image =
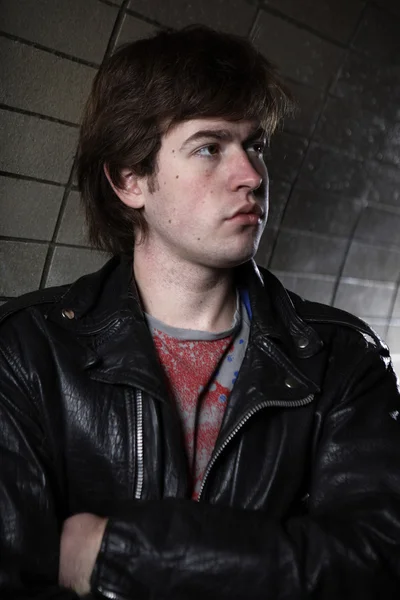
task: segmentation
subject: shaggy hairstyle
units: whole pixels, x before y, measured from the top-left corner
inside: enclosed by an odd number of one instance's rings
[[[113,254],[132,253],[135,234],[146,235],[147,227],[142,211],[127,207],[114,192],[104,172],[107,165],[110,178],[117,188],[123,188],[122,169],[131,169],[138,177],[149,176],[149,190],[156,183],[157,157],[163,135],[174,125],[189,119],[203,117],[219,117],[231,121],[244,119],[257,120],[265,130],[268,139],[283,117],[292,107],[292,96],[280,79],[274,66],[256,50],[249,41],[234,35],[218,32],[204,26],[191,26],[175,32],[162,32],[152,37],[124,45],[105,61],[95,78],[83,117],[78,150],[78,181],[87,220],[90,240],[93,246]]]

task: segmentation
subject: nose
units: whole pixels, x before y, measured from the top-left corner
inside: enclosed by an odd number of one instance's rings
[[[266,174],[266,168],[261,156],[250,154],[243,150],[238,150],[238,152],[231,164],[230,182],[230,186],[233,191],[243,188],[247,188],[249,191],[253,191],[260,187]]]

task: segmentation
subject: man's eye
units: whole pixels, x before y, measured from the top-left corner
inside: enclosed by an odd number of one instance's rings
[[[218,144],[209,144],[209,145],[202,147],[196,152],[200,155],[208,157],[217,155],[219,151],[219,149]]]
[[[247,149],[255,152],[261,155],[265,152],[266,146],[264,142],[254,142],[256,143],[252,143]]]

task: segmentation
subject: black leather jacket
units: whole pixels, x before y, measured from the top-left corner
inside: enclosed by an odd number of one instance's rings
[[[253,314],[249,345],[224,418],[219,438],[205,477],[199,503],[191,500],[180,424],[166,392],[163,376],[131,279],[132,266],[128,261],[114,258],[100,271],[68,286],[36,292],[1,307],[0,318],[0,598],[71,600],[77,595],[57,586],[59,541],[61,522],[74,513],[89,512],[110,517],[92,578],[92,596],[123,600],[204,600],[399,599],[400,595],[400,398],[386,348],[364,323],[344,312],[289,295],[273,275],[249,263],[237,270],[239,284],[248,287]]]

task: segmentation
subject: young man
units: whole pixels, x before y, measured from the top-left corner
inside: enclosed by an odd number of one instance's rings
[[[304,301],[284,289],[274,276],[252,262],[268,214],[268,181],[262,152],[290,100],[271,65],[244,40],[199,26],[130,44],[117,52],[98,73],[84,117],[79,148],[79,181],[93,243],[116,256],[100,271],[67,286],[37,292],[12,302],[2,308],[0,331],[0,598],[72,600],[80,595],[121,600],[158,599],[279,600],[397,599],[400,589],[400,400],[387,349],[363,322],[340,310]]]

